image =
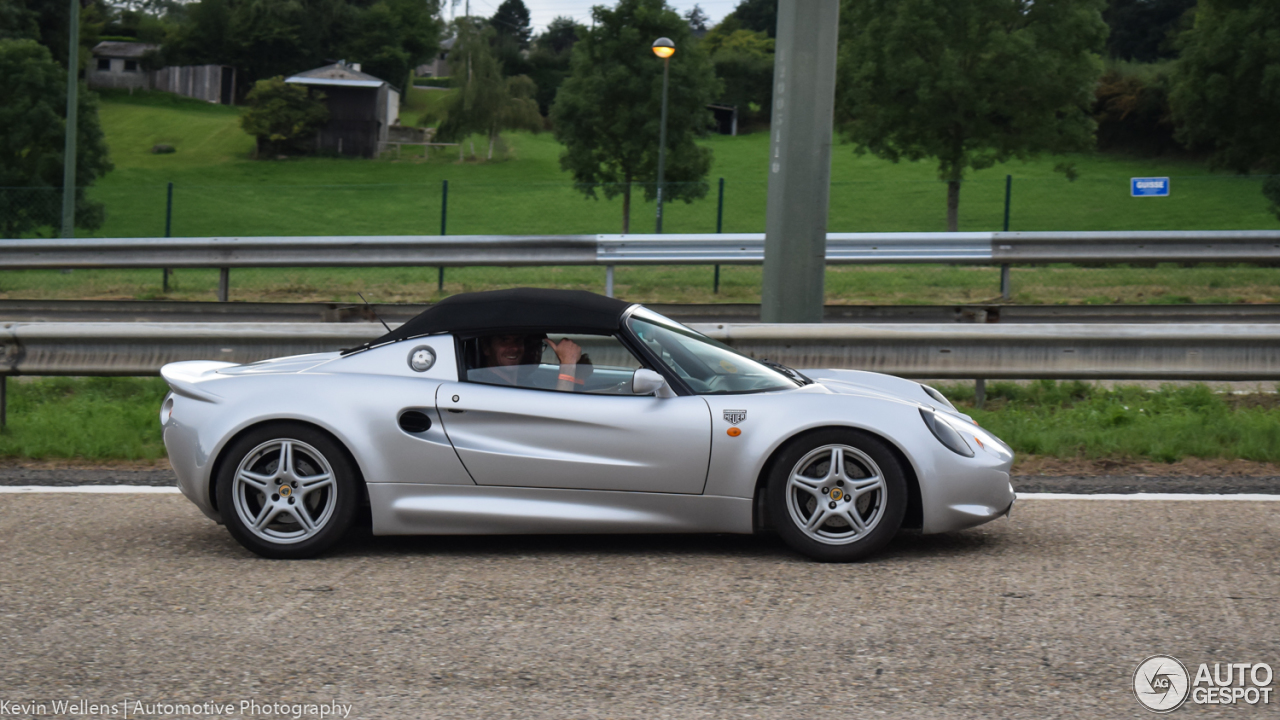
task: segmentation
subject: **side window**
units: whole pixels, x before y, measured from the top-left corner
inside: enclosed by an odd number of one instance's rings
[[[633,372],[644,366],[613,336],[552,333],[497,334],[468,339],[463,342],[463,353],[466,381],[486,384],[577,393],[630,395]]]

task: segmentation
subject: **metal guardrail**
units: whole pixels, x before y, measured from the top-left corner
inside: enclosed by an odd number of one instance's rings
[[[995,379],[1145,379],[1221,381],[1232,380],[1280,380],[1280,324],[1121,325],[933,324],[899,325],[792,325],[719,323],[692,326],[750,356],[774,360],[795,367],[830,367],[863,369],[916,378]],[[269,358],[350,347],[382,335],[382,326],[369,323],[254,324],[222,323],[17,323],[0,328],[4,349],[0,375],[155,375],[164,363],[181,360],[214,359],[240,363]]]
[[[826,259],[829,264],[951,262],[989,263],[993,261],[992,233],[830,233],[827,237]],[[598,235],[598,264],[754,264],[764,262],[764,234],[712,234],[708,235]]]
[[[403,236],[134,238],[92,239],[19,239],[0,242],[0,269],[77,268],[162,268],[450,266],[522,266],[656,264],[755,264],[763,261],[764,234],[661,235]],[[1006,264],[1057,262],[1280,262],[1280,231],[845,233],[828,234],[827,263],[951,263]]]
[[[427,309],[430,304],[408,303],[363,304],[334,302],[234,302],[123,300],[0,300],[0,322],[118,322],[331,323],[376,322],[377,316],[390,323],[403,322]],[[1233,304],[1117,305],[1016,305],[994,304],[947,305],[829,305],[824,308],[824,322],[829,323],[1185,323],[1280,323],[1280,304]],[[760,305],[747,303],[676,304],[646,303],[647,308],[684,323],[757,323],[760,319]]]

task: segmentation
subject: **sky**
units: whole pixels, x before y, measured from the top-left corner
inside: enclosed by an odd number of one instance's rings
[[[612,6],[617,0],[523,0],[531,12],[531,24],[535,34],[542,32],[551,21],[559,16],[568,16],[585,25],[591,25],[591,8],[595,5]],[[717,23],[737,6],[739,0],[697,0],[703,11],[709,18],[709,27]],[[491,17],[502,0],[469,0],[471,7],[471,15]],[[694,6],[695,0],[667,0],[682,15]],[[464,14],[464,7],[468,0],[459,0],[455,12],[459,15]]]

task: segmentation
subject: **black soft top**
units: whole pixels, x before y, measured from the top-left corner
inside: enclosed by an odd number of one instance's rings
[[[620,328],[622,315],[633,304],[585,291],[529,288],[458,294],[445,299],[367,345],[374,346],[409,338],[445,332],[460,334],[476,334],[523,333],[552,330],[573,333],[612,334]]]

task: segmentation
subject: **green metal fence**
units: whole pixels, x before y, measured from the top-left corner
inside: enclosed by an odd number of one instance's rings
[[[622,197],[589,199],[572,183],[436,182],[417,184],[310,185],[304,184],[159,184],[89,188],[89,198],[105,205],[106,222],[91,234],[99,237],[462,234],[589,234],[622,232]],[[1169,198],[1131,198],[1128,177],[1083,177],[1073,181],[1055,175],[994,177],[965,181],[961,190],[960,230],[1161,230],[1272,229],[1280,226],[1260,192],[1262,178],[1221,175],[1171,177]],[[1184,303],[1280,302],[1280,269],[1271,266],[1201,264],[1192,267],[1176,264],[1012,267],[1012,303]],[[450,268],[442,280],[436,268],[245,269],[232,271],[230,299],[268,301],[351,301],[358,292],[379,301],[419,302],[462,291],[524,285],[602,289],[605,269],[590,267],[506,268]],[[951,304],[1001,301],[999,267],[931,265],[829,266],[825,287],[829,303],[872,304]],[[214,299],[218,285],[217,270],[178,270],[167,276],[159,270],[0,271],[0,299]],[[945,231],[945,184],[913,182],[834,182],[831,186],[829,232]],[[761,268],[752,266],[696,267],[617,267],[616,295],[652,302],[758,302]],[[767,182],[730,177],[692,186],[671,185],[699,197],[691,202],[673,201],[663,211],[667,233],[763,232]],[[62,195],[57,189],[0,188],[0,229],[5,237],[55,235],[57,228],[31,219],[56,218]],[[645,185],[632,185],[631,232],[653,232],[655,205],[644,199]]]

